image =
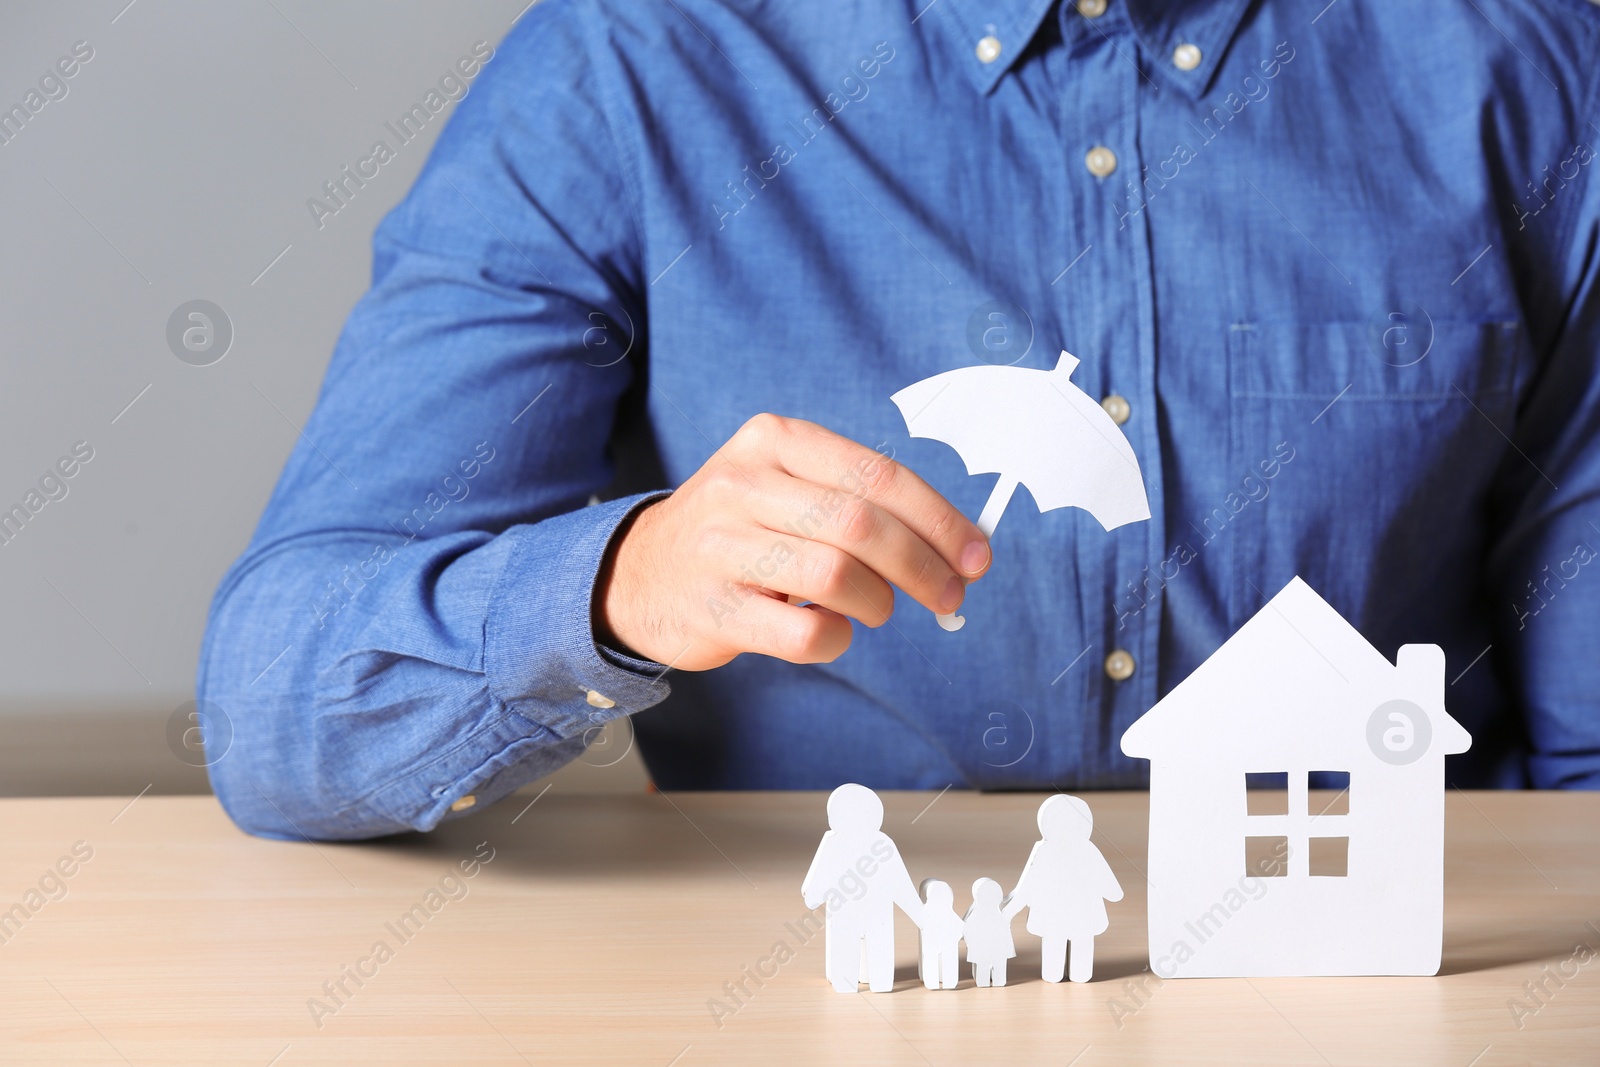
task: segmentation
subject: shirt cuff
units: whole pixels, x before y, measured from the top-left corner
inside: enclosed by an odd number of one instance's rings
[[[485,669],[490,691],[510,709],[565,739],[578,737],[612,719],[642,711],[660,702],[670,693],[665,666],[600,647],[593,634],[593,598],[600,565],[619,528],[642,507],[669,494],[665,490],[612,500],[504,532],[515,544],[490,597],[485,636]]]

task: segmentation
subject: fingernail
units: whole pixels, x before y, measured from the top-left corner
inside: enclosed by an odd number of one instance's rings
[[[948,614],[958,608],[964,598],[965,582],[958,576],[951,576],[939,601],[943,614]]]
[[[967,574],[977,574],[989,563],[991,552],[989,545],[984,541],[972,541],[963,549],[960,560],[962,568]]]

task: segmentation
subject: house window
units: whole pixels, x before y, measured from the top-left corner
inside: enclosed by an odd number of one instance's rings
[[[1322,876],[1345,877],[1348,873],[1348,837],[1310,837],[1308,855],[1309,863],[1309,874],[1314,877]]]
[[[1308,772],[1248,772],[1243,775],[1246,823],[1244,864],[1247,877],[1287,877],[1292,853],[1296,872],[1322,877],[1348,877],[1348,837],[1340,835],[1350,810],[1350,772],[1321,770]],[[1301,846],[1305,845],[1304,860],[1299,859]]]

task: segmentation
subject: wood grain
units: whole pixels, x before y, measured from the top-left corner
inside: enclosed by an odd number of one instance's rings
[[[1021,930],[1007,988],[928,992],[915,979],[915,932],[902,916],[895,993],[835,995],[822,978],[822,942],[796,926],[806,915],[797,889],[824,825],[822,794],[563,795],[554,789],[528,808],[528,793],[432,833],[352,846],[269,842],[238,833],[209,796],[0,800],[0,910],[32,899],[41,906],[0,929],[0,1062],[7,1064],[462,1064],[629,1063],[653,1065],[824,1063],[963,1065],[998,1063],[1433,1064],[1593,1063],[1600,1059],[1600,958],[1576,961],[1600,950],[1600,796],[1452,792],[1449,798],[1444,974],[1432,979],[1155,980],[1144,969],[1145,795],[1092,794],[1099,843],[1127,891],[1097,947],[1096,981],[1080,986],[1039,981],[1037,941]],[[1036,796],[886,794],[886,824],[916,878],[940,876],[956,887],[958,910],[980,874],[1012,885],[1035,837]],[[363,959],[370,976],[327,991]],[[476,854],[493,856],[468,879],[459,866]],[[403,941],[395,922],[420,905]],[[1544,982],[1545,994],[1532,1001],[1524,984]],[[391,951],[380,963],[370,953],[381,940]]]

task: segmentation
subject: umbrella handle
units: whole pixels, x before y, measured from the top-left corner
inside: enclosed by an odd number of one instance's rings
[[[1018,484],[1016,479],[1003,474],[995,485],[976,523],[986,538],[991,538],[1000,518],[1008,504]],[[952,614],[936,614],[936,620],[939,626],[948,632],[953,632],[963,628],[965,621],[964,616]]]

